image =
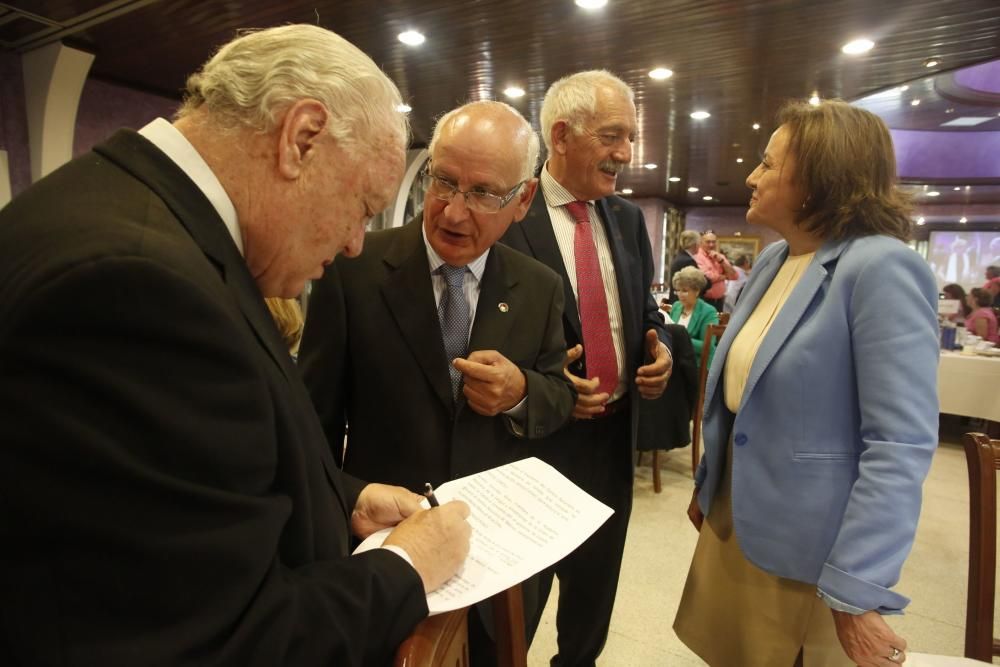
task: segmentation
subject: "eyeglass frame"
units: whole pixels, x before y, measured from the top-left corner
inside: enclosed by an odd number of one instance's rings
[[[493,214],[499,212],[513,201],[519,190],[530,180],[526,179],[518,183],[506,194],[502,196],[489,192],[462,191],[455,185],[450,184],[442,178],[430,172],[430,164],[429,163],[421,174],[425,191],[433,197],[441,201],[451,202],[456,194],[462,194],[464,204],[469,210],[485,214]],[[480,210],[478,204],[474,207],[470,205],[469,194],[479,197],[486,196],[499,201],[498,207],[494,210]],[[450,191],[446,196],[435,194],[430,190],[436,183]],[[424,179],[431,179],[430,185]]]

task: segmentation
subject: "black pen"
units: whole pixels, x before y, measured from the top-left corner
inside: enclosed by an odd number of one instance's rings
[[[429,483],[425,483],[425,491],[423,495],[428,499],[429,504],[431,508],[438,507],[439,503],[434,494],[433,486]]]

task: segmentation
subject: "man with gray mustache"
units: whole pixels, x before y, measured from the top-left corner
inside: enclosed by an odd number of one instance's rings
[[[649,288],[653,278],[652,252],[641,209],[614,194],[618,174],[630,162],[637,123],[632,91],[623,81],[605,71],[585,71],[563,78],[549,88],[541,109],[541,129],[549,157],[540,174],[540,191],[522,224],[511,226],[501,240],[547,264],[562,276],[566,296],[563,324],[568,351],[566,372],[578,393],[572,421],[555,434],[533,444],[530,453],[542,457],[579,486],[615,510],[611,518],[576,551],[543,573],[539,598],[543,607],[554,575],[559,576],[558,654],[552,658],[552,665],[594,665],[605,643],[612,613],[632,499],[632,476],[640,400],[660,397],[671,370],[670,339]],[[529,633],[537,625],[542,608],[528,621]]]

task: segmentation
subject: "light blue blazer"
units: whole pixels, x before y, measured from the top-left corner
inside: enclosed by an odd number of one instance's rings
[[[736,416],[724,404],[722,373],[733,340],[766,291],[787,256],[789,247],[783,240],[762,251],[714,357],[707,381],[703,431],[705,452],[696,475],[699,506],[707,516],[719,482],[731,433],[733,438],[733,518],[738,543],[748,560],[771,574],[818,585],[821,591],[841,602],[862,609],[897,614],[910,600],[891,590],[913,543],[921,502],[921,488],[938,440],[937,366],[938,362],[937,287],[926,261],[900,241],[882,235],[823,244],[767,332],[753,363]]]

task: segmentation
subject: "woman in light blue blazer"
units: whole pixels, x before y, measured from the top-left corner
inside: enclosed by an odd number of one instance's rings
[[[685,326],[694,348],[696,364],[700,366],[706,325],[719,323],[718,310],[699,297],[707,282],[707,277],[696,267],[687,266],[672,275],[671,282],[672,288],[678,299],[671,307],[670,317],[673,322]],[[710,342],[710,349],[708,362],[710,366],[715,345],[714,340]]]
[[[689,515],[701,533],[674,627],[683,642],[713,666],[770,667],[900,664],[905,660],[906,640],[894,633],[882,616],[900,613],[910,600],[893,590],[913,542],[921,501],[921,490],[937,441],[938,408],[936,378],[938,352],[935,279],[923,259],[903,243],[911,230],[905,202],[897,190],[893,149],[887,128],[877,117],[838,100],[815,105],[795,104],[783,109],[762,161],[746,181],[752,192],[747,222],[776,230],[784,239],[762,251],[719,346],[707,380],[703,433],[704,447]]]

